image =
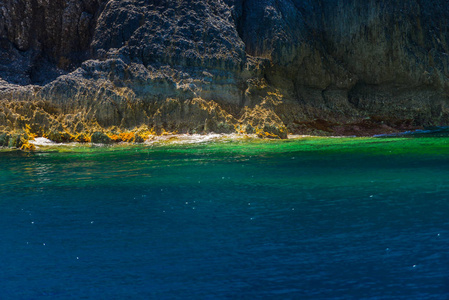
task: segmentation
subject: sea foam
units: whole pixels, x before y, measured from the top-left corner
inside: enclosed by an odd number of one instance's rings
[[[213,142],[227,140],[235,140],[251,138],[256,138],[256,135],[250,135],[228,134],[208,134],[204,135],[200,134],[177,134],[175,135],[155,136],[144,142],[147,144],[157,144],[161,143],[178,144],[193,144]]]
[[[33,140],[30,140],[29,143],[34,144],[36,146],[44,146],[55,145],[56,143],[46,138],[42,137],[37,137]]]

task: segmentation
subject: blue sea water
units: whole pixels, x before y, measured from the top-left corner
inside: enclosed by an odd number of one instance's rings
[[[162,146],[158,147],[100,148],[63,152],[0,152],[0,299],[449,299],[449,149],[445,138],[426,139],[393,139],[293,141]]]

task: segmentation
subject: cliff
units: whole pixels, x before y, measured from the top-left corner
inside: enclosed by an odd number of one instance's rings
[[[109,133],[131,131],[138,128],[156,132],[238,132],[285,138],[287,134],[360,135],[390,132],[432,125],[449,125],[449,6],[446,0],[373,1],[325,0],[192,0],[179,1],[159,0],[81,0],[4,0],[0,4],[0,131],[26,131],[29,135],[63,136],[70,141],[80,134],[86,138],[96,131]]]

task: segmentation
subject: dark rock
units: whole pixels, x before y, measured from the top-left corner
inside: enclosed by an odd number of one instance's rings
[[[136,134],[134,138],[134,143],[141,143],[145,142],[145,141],[143,137],[137,134]]]
[[[13,133],[15,134],[11,134],[8,141],[8,147],[12,148],[16,148],[20,149],[22,146],[28,142],[28,136],[25,134],[21,134]]]
[[[10,135],[7,133],[1,133],[0,136],[0,147],[8,147],[9,143]]]
[[[46,132],[46,137],[52,141],[58,143],[65,143],[70,142],[74,140],[74,137],[69,133],[63,130],[59,130],[51,129],[47,134]]]
[[[0,105],[0,126],[18,130],[28,125],[38,132],[44,132],[58,122],[73,134],[116,126],[128,130],[144,125],[160,130],[186,132],[228,132],[232,131],[261,132],[286,137],[287,130],[296,133],[344,134],[367,118],[376,117],[385,122],[378,126],[379,130],[397,130],[428,125],[449,125],[449,8],[447,0],[411,1],[287,0],[188,0],[184,1],[106,0],[25,0],[21,1],[5,0],[0,3],[0,98],[9,104]],[[314,120],[323,120],[331,125],[322,130],[322,123]],[[31,102],[31,106],[19,105],[14,101]],[[80,114],[76,120],[65,116]],[[369,129],[377,124],[356,128]]]
[[[39,78],[33,78],[39,73],[41,68],[46,68],[47,73],[41,73],[42,77],[59,76],[63,70],[71,70],[85,58],[89,50],[95,24],[95,14],[99,13],[101,3],[106,1],[98,0],[38,0],[26,0],[22,1],[6,0],[0,2],[0,37],[3,41],[0,45],[0,55],[5,61],[9,59],[10,63],[6,71],[0,68],[0,74],[13,72],[14,81],[19,83],[26,82],[39,81]],[[6,81],[12,76],[5,76]],[[2,66],[6,65],[0,59]]]
[[[76,142],[85,143],[90,141],[90,139],[86,134],[82,133],[78,134],[75,138],[75,140]]]
[[[103,144],[108,144],[112,143],[111,137],[110,139],[106,134],[105,134],[101,132],[94,132],[91,137],[91,141],[92,143]]]

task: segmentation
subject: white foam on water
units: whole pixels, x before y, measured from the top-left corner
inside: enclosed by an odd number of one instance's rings
[[[37,137],[33,140],[28,141],[30,142],[28,143],[33,144],[36,146],[42,146],[55,145],[56,143],[46,138],[42,137]]]
[[[222,134],[210,133],[208,134],[172,134],[157,136],[152,136],[143,143],[147,145],[168,144],[196,144],[216,142],[238,141],[241,140],[245,141],[251,139],[259,140],[256,134],[239,134],[235,133],[229,134]],[[42,137],[37,137],[33,140],[30,140],[29,143],[33,144],[37,147],[42,146],[69,146],[84,145],[86,144],[76,142],[66,143],[58,143],[50,140],[50,139]],[[306,135],[290,135],[288,139],[311,137]],[[88,145],[99,147],[112,145],[108,145],[95,143],[91,143]],[[126,145],[124,142],[118,144]]]
[[[144,142],[147,144],[168,143],[173,144],[194,144],[211,142],[227,140],[236,140],[248,138],[256,138],[255,135],[228,134],[218,134],[212,133],[210,134],[181,134],[169,135],[157,136],[153,136],[148,140]]]
[[[78,144],[76,143],[57,143],[46,138],[42,137],[37,137],[33,140],[29,140],[30,145],[31,144],[33,144],[37,147],[42,146],[72,146]]]
[[[288,137],[288,139],[298,139],[311,137],[315,137],[317,136],[309,135],[303,135],[293,134],[289,134]]]

